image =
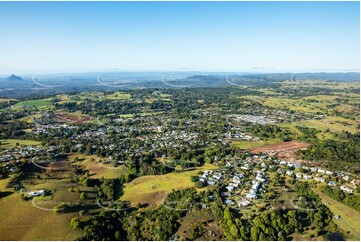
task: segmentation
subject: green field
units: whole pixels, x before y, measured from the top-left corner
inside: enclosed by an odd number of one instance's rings
[[[105,95],[104,93],[100,92],[87,92],[85,93],[81,93],[73,95],[57,95],[57,97],[61,100],[57,103],[77,102],[78,104],[82,102],[87,99],[92,100],[125,100],[131,98],[131,94],[128,93],[116,92],[112,94]]]
[[[134,205],[140,203],[144,204],[145,203],[149,204],[153,208],[161,204],[166,195],[173,190],[178,190],[193,187],[196,185],[191,181],[191,176],[196,175],[198,171],[202,171],[212,169],[217,169],[217,166],[209,164],[205,164],[204,166],[194,169],[194,170],[177,173],[174,172],[163,175],[158,175],[144,176],[137,178],[131,182],[126,184],[124,190],[124,195],[120,198],[124,201],[130,201]]]
[[[73,230],[70,227],[70,219],[77,214],[72,213],[57,215],[51,211],[47,211],[36,208],[32,205],[31,201],[23,201],[17,193],[14,193],[9,196],[0,199],[0,213],[2,216],[0,223],[0,240],[73,240],[80,236],[82,232]]]
[[[56,214],[50,210],[43,210],[33,205],[32,201],[24,201],[19,194],[10,188],[5,188],[6,184],[10,178],[1,180],[0,185],[0,189],[2,192],[6,191],[11,193],[10,195],[0,198],[0,213],[2,216],[0,223],[0,240],[74,240],[81,235],[80,231],[71,229],[70,224],[71,218],[78,215],[78,212],[60,214]],[[71,183],[64,183],[64,180],[53,179],[42,176],[46,179],[34,179],[32,174],[31,176],[26,178],[21,182],[30,190],[48,189],[55,191],[53,197],[46,197],[42,198],[55,203],[57,201],[69,201],[69,199],[78,199],[79,194],[67,192],[67,188]]]
[[[310,120],[298,122],[295,123],[305,126],[322,130],[330,129],[338,132],[345,131],[352,132],[350,133],[355,133],[359,131],[359,125],[357,121],[352,120],[339,117],[327,117],[326,119],[318,120]]]
[[[99,178],[103,177],[109,179],[113,179],[125,174],[126,174],[127,169],[123,166],[114,167],[110,165],[107,165],[96,162],[99,159],[95,156],[92,156],[80,154],[73,154],[68,157],[68,158],[71,162],[75,157],[77,157],[81,160],[76,163],[79,164],[84,170],[88,170],[92,178]]]
[[[280,139],[271,139],[267,140],[251,141],[236,141],[232,142],[232,145],[242,149],[252,149],[252,148],[264,146],[278,143],[283,141]]]
[[[2,149],[3,148],[9,148],[16,147],[16,143],[19,143],[19,145],[41,145],[41,142],[37,141],[27,140],[9,139],[4,139],[6,140],[0,140]]]
[[[39,99],[35,100],[31,100],[20,102],[16,104],[11,108],[16,109],[21,109],[24,107],[28,107],[40,109],[44,109],[53,108],[52,103],[50,99]]]

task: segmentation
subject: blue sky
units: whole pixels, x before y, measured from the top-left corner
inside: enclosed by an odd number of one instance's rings
[[[0,73],[37,73],[93,71],[113,69],[128,70],[196,70],[219,71],[341,71],[359,70],[360,62],[360,10],[359,2],[168,2],[31,2],[0,2]]]

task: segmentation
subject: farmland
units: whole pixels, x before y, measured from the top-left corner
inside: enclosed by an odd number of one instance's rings
[[[20,145],[34,145],[38,146],[41,145],[41,142],[37,141],[27,140],[9,139],[4,139],[6,140],[0,140],[1,147],[4,148],[9,148],[17,146],[17,144]]]
[[[186,188],[194,187],[194,183],[190,180],[191,176],[196,175],[198,171],[218,168],[212,165],[207,164],[194,170],[177,173],[172,173],[164,175],[152,176],[144,176],[136,179],[129,183],[125,185],[124,194],[121,199],[125,201],[129,201],[135,205],[139,203],[144,203],[149,204],[149,206],[153,208],[160,205],[168,193],[174,190],[178,190]]]
[[[333,214],[339,213],[354,230],[359,223],[352,208],[359,197],[359,172],[357,160],[358,155],[359,127],[357,85],[345,85],[350,95],[340,95],[340,88],[329,88],[328,83],[311,83],[324,88],[314,89],[286,82],[279,85],[242,87],[179,89],[144,89],[71,93],[63,93],[32,100],[13,100],[11,104],[5,103],[1,112],[1,167],[0,185],[5,193],[1,193],[0,212],[7,217],[2,222],[1,239],[60,239],[61,233],[68,240],[83,239],[89,240],[106,239],[141,240],[157,239],[161,240],[186,239],[251,240],[264,234],[250,234],[251,227],[258,226],[257,220],[266,214],[292,221],[294,215],[308,222],[290,223],[287,231],[279,227],[273,227],[283,239],[322,240],[331,229],[340,233],[348,239],[356,238],[340,220],[332,219]],[[320,186],[328,186],[336,192],[343,192],[353,203],[337,202],[320,194],[321,203],[306,203],[306,207],[319,211],[318,215],[297,208],[300,197],[309,197],[318,202],[316,194]],[[47,233],[43,228],[51,222],[60,228]],[[110,231],[101,238],[88,231]],[[119,225],[121,233],[111,225],[98,221],[110,221]],[[16,233],[6,228],[19,225]],[[162,228],[159,237],[154,226]],[[10,215],[8,209],[17,211]],[[319,223],[318,216],[325,220]],[[34,216],[34,227],[30,222]],[[140,223],[141,228],[132,226]],[[233,235],[243,230],[242,234]]]
[[[27,107],[31,108],[40,109],[48,109],[52,108],[52,103],[50,99],[40,99],[36,100],[31,100],[20,102],[19,102],[12,107],[12,108],[16,110],[17,109],[22,109]]]

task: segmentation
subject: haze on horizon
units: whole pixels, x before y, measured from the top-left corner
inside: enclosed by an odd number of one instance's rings
[[[124,70],[142,71],[147,70],[170,71],[188,70],[213,71],[257,71],[261,72],[294,71],[359,71],[360,61],[360,2],[0,2],[0,28],[2,35],[0,39],[0,74],[23,73],[49,73]]]

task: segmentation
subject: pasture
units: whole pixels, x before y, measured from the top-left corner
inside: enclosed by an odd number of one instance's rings
[[[12,139],[2,139],[4,140],[0,140],[0,147],[3,148],[12,148],[17,146],[17,142],[20,145],[33,145],[40,146],[41,144],[41,142],[39,141],[26,140]]]
[[[241,149],[245,149],[245,150],[254,148],[258,147],[262,147],[268,145],[275,144],[281,142],[281,140],[277,138],[273,139],[264,140],[254,141],[236,141],[232,142],[232,145],[237,147]]]
[[[148,204],[152,208],[159,206],[163,201],[168,193],[172,192],[172,190],[178,190],[188,188],[195,187],[195,185],[191,180],[191,176],[197,175],[197,172],[212,169],[216,169],[218,167],[210,164],[206,164],[202,166],[190,171],[186,171],[178,173],[173,172],[163,175],[157,175],[145,176],[139,177],[130,182],[126,184],[125,183],[124,194],[121,198],[121,200],[126,201],[130,201],[133,206],[139,204],[137,203]]]
[[[53,108],[53,106],[51,101],[52,100],[48,98],[46,99],[40,99],[23,101],[15,104],[15,105],[12,106],[12,109],[21,109],[26,108],[43,109],[49,109]]]
[[[120,166],[116,167],[110,164],[104,164],[97,162],[99,159],[98,157],[94,156],[79,154],[73,154],[69,156],[68,157],[69,160],[73,161],[75,157],[78,157],[79,161],[75,162],[75,164],[80,165],[84,170],[88,170],[91,178],[99,178],[103,177],[109,179],[113,179],[125,174],[126,174],[127,170],[124,166]]]

